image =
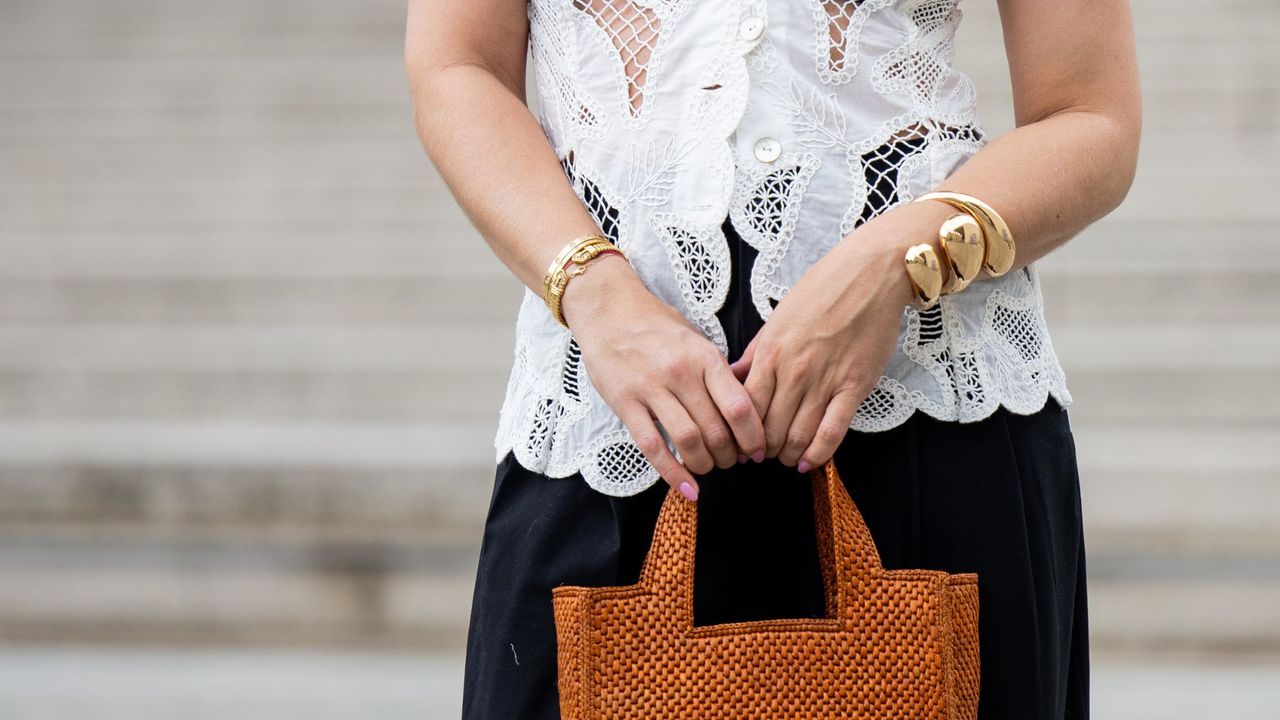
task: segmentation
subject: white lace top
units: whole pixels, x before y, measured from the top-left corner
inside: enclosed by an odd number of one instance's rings
[[[950,66],[960,13],[954,0],[529,0],[530,40],[543,127],[574,187],[605,233],[624,250],[647,287],[694,322],[727,355],[726,336],[715,313],[725,300],[731,271],[723,221],[727,217],[758,253],[750,274],[750,297],[763,319],[807,268],[862,222],[931,189],[984,144],[970,79]],[[941,420],[968,422],[988,417],[999,405],[1022,414],[1037,411],[1051,394],[1064,406],[1072,401],[1045,325],[1037,272],[1031,267],[974,284],[926,312],[904,311],[898,351],[850,426],[856,432],[893,428],[918,410]],[[592,385],[573,337],[553,319],[540,297],[527,288],[517,316],[515,353],[495,440],[498,461],[511,449],[520,465],[555,478],[579,472],[592,488],[614,496],[637,494],[660,478]]]

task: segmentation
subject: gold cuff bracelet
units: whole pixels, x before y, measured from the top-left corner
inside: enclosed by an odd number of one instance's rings
[[[913,287],[913,299],[912,306],[917,310],[925,310],[931,307],[938,301],[942,287],[942,279],[941,268],[937,254],[929,244],[923,243],[909,247],[904,257],[906,271]]]
[[[934,200],[944,202],[970,215],[980,226],[986,239],[986,248],[982,265],[994,278],[1007,273],[1014,263],[1016,247],[1007,223],[1003,219],[991,206],[976,198],[962,193],[940,191],[923,194],[915,201]]]
[[[959,292],[969,285],[979,274],[984,259],[986,240],[982,228],[974,218],[966,213],[958,213],[945,220],[939,230],[939,244],[942,250],[943,261],[949,272],[949,276],[941,291],[945,295]]]

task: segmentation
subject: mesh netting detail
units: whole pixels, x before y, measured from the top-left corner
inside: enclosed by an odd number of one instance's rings
[[[907,139],[896,139],[860,155],[859,159],[866,190],[864,202],[854,226],[860,225],[901,202],[901,195],[898,190],[900,179],[900,170],[907,159],[920,153],[925,144],[924,137],[914,137]]]
[[[910,10],[908,16],[914,26],[905,43],[876,60],[871,85],[879,92],[886,95],[900,92],[908,94],[917,108],[936,106],[936,101],[946,82],[961,77],[950,68],[955,53],[953,39],[961,17],[956,0],[924,0]],[[965,81],[959,86],[957,91],[971,93],[973,88]]]
[[[720,227],[698,228],[690,225],[675,215],[660,214],[653,217],[652,224],[674,264],[687,315],[717,347],[724,356],[728,354],[728,342],[723,328],[715,313],[723,304],[728,290],[730,260],[727,243]]]
[[[817,157],[808,153],[782,155],[773,167],[762,169],[748,165],[739,168],[735,192],[736,199],[730,208],[731,221],[744,240],[758,251],[752,267],[750,280],[752,301],[761,317],[767,319],[789,287],[777,277],[779,267],[789,250],[794,237],[801,199],[820,164]]]
[[[687,0],[654,0],[650,2],[638,2],[634,0],[573,0],[573,7],[591,17],[617,55],[620,63],[621,83],[625,90],[627,108],[633,118],[641,115],[645,99],[645,89],[657,67],[657,56],[661,43],[663,25],[687,6]]]
[[[811,0],[817,32],[817,73],[824,82],[835,84],[849,82],[857,72],[859,55],[857,49],[863,28],[871,14],[892,4],[893,0]]]

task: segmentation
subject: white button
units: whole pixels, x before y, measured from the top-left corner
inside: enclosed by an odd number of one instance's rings
[[[749,16],[742,21],[740,25],[740,35],[743,40],[750,41],[758,40],[763,34],[765,29],[765,19],[759,16]]]
[[[771,163],[777,160],[781,154],[782,150],[780,142],[773,138],[769,137],[763,137],[756,141],[753,148],[755,156],[759,161],[766,163]]]

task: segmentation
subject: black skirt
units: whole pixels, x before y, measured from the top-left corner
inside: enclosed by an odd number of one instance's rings
[[[886,568],[920,568],[979,573],[981,689],[978,715],[985,720],[1088,718],[1088,645],[1085,564],[1079,484],[1074,445],[1066,411],[1050,398],[1039,412],[1022,416],[1001,408],[981,422],[963,423],[937,421],[918,412],[897,428],[877,433],[849,432],[834,454],[835,464],[869,527]],[[556,649],[550,589],[559,585],[611,586],[636,583],[668,485],[662,481],[633,497],[609,497],[588,487],[579,474],[553,479],[522,467],[509,452],[499,464],[484,532],[471,613],[464,674],[463,720],[554,720],[559,718]],[[763,463],[747,462],[698,477],[700,486],[693,617],[696,625],[775,618],[824,617],[824,596],[813,522],[812,486],[806,475],[769,457]],[[725,222],[735,272],[725,304],[718,314],[729,337],[730,359],[736,359],[763,323],[750,300],[747,281],[755,251]]]

